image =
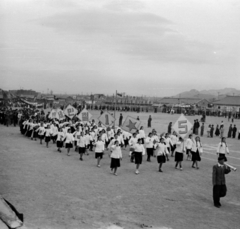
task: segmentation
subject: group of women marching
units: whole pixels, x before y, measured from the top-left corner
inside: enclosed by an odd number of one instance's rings
[[[201,155],[203,152],[203,147],[199,136],[194,137],[191,133],[186,141],[174,132],[172,134],[166,133],[160,135],[153,129],[146,138],[143,126],[133,134],[125,131],[118,127],[105,127],[99,122],[97,125],[93,119],[91,122],[86,123],[70,121],[68,122],[63,122],[55,120],[48,122],[46,121],[38,123],[34,120],[30,119],[22,122],[20,126],[21,133],[33,140],[40,139],[40,144],[46,143],[46,148],[52,140],[54,144],[56,143],[57,150],[60,154],[63,147],[65,147],[67,151],[67,155],[71,156],[71,149],[73,149],[79,153],[79,160],[83,161],[84,155],[88,155],[90,151],[95,151],[95,157],[97,160],[97,167],[101,167],[101,159],[103,158],[104,152],[108,152],[111,159],[110,167],[114,175],[117,175],[117,169],[119,168],[122,157],[122,148],[129,149],[130,161],[136,164],[135,174],[139,174],[139,169],[146,151],[147,157],[147,162],[151,162],[152,157],[156,157],[158,164],[159,164],[158,171],[162,173],[162,168],[163,164],[170,160],[170,156],[175,158],[175,169],[183,170],[182,163],[185,152],[187,156],[187,160],[192,159],[192,168],[199,169],[199,163],[201,160]],[[224,137],[218,147],[218,154],[226,154],[228,149]]]

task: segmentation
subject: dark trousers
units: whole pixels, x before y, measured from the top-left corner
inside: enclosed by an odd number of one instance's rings
[[[220,198],[226,196],[227,190],[227,189],[226,185],[214,185],[213,188],[213,197],[214,205],[219,205],[220,203]]]
[[[150,161],[151,157],[152,155],[153,157],[153,148],[146,148],[147,152],[147,161]]]

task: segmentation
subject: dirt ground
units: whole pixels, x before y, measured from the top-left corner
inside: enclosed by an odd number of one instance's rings
[[[141,166],[139,175],[134,175],[135,165],[129,162],[128,150],[123,150],[123,159],[117,176],[112,175],[109,168],[110,160],[106,152],[100,168],[96,167],[96,161],[92,152],[89,156],[84,156],[84,161],[80,161],[77,153],[72,150],[72,154],[68,158],[65,148],[61,154],[57,152],[56,146],[51,143],[49,148],[39,144],[39,141],[32,141],[26,137],[21,135],[18,127],[7,127],[0,125],[0,194],[14,205],[20,212],[24,213],[26,226],[31,229],[111,229],[118,228],[133,229],[137,228],[200,229],[240,229],[240,223],[240,153],[239,149],[240,140],[234,139],[227,140],[230,149],[229,162],[239,170],[226,175],[228,191],[227,196],[221,200],[223,206],[219,209],[213,207],[212,198],[212,166],[217,162],[216,147],[220,139],[216,137],[210,139],[205,136],[201,138],[204,148],[204,152],[199,170],[191,169],[191,162],[184,159],[183,166],[183,171],[175,170],[173,157],[163,167],[163,173],[158,173],[158,165],[155,158],[150,162],[146,162],[146,155]],[[152,126],[160,132],[165,132],[170,121],[175,122],[179,115],[159,114],[152,114],[153,120]],[[124,118],[128,114],[134,117],[139,116],[147,134],[150,130],[146,128],[148,113],[123,113]],[[225,118],[207,117],[207,123],[218,124],[223,120],[227,130],[230,124]],[[191,122],[200,116],[186,116]],[[240,128],[240,120],[234,120],[238,128]],[[94,118],[99,117],[99,112],[93,112]]]

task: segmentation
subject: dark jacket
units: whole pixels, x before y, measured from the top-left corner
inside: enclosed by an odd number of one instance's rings
[[[212,181],[213,185],[222,185],[226,184],[225,175],[226,174],[230,173],[231,171],[231,169],[227,166],[226,165],[220,166],[217,164],[218,165],[214,165],[213,168]]]

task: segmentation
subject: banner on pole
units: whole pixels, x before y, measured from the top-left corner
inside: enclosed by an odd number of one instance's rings
[[[64,111],[64,114],[70,118],[71,119],[77,114],[77,110],[72,106],[71,107],[70,103]]]
[[[114,125],[115,118],[109,113],[108,112],[104,112],[98,119],[104,126],[109,126]]]
[[[121,127],[124,130],[128,132],[133,133],[140,128],[141,122],[138,120],[129,116],[127,116],[127,117],[123,123]]]
[[[77,117],[82,121],[85,122],[89,122],[90,121],[92,116],[88,111],[86,108],[84,108]]]
[[[190,132],[188,131],[191,131],[193,125],[190,122],[183,114],[181,114],[177,121],[175,123],[172,128],[173,128],[176,133],[183,138]]]

